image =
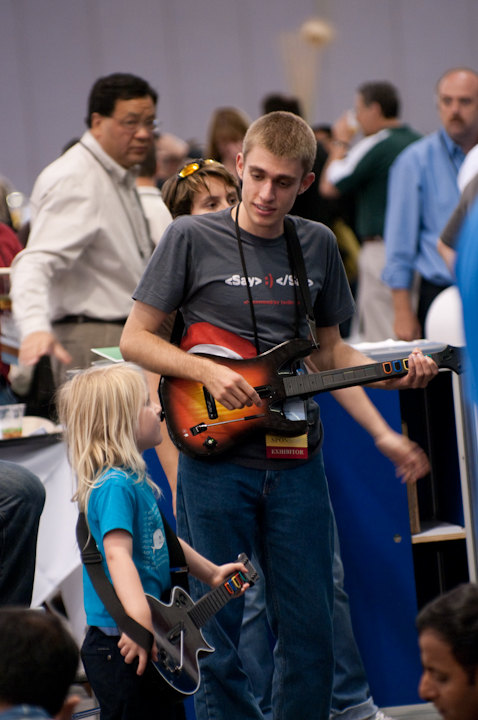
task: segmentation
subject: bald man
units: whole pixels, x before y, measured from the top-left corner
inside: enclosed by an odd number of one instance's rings
[[[408,341],[422,337],[425,318],[430,304],[441,291],[453,283],[452,275],[437,250],[437,241],[460,198],[457,182],[457,175],[466,155],[478,141],[478,74],[466,67],[447,71],[439,81],[436,88],[437,104],[441,125],[437,132],[412,144],[399,155],[390,169],[385,230],[386,262],[382,280],[392,288],[394,308],[394,328],[397,338]],[[416,271],[421,277],[420,294],[418,308],[412,306],[410,291]]]

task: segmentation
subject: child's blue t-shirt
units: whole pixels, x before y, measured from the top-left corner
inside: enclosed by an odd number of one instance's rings
[[[133,539],[133,561],[137,569],[145,592],[159,599],[164,590],[170,587],[169,556],[162,520],[152,488],[144,481],[139,483],[137,475],[119,468],[115,468],[106,472],[92,490],[89,500],[87,518],[91,533],[103,558],[103,566],[109,580],[112,581],[106,564],[103,542],[104,535],[112,530],[121,529],[129,532]],[[84,587],[84,601],[88,624],[101,627],[115,627],[116,623],[106,610],[95,591],[84,567],[83,573]]]

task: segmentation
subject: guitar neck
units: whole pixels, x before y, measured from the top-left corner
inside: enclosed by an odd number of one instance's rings
[[[225,587],[221,584],[201,598],[188,613],[188,614],[198,628],[202,628],[207,622],[210,619],[235,596],[228,593]]]
[[[332,390],[367,384],[384,379],[403,376],[408,374],[408,356],[406,358],[348,368],[339,369],[311,374],[297,375],[287,377],[283,380],[286,397],[300,396],[305,397]],[[462,366],[459,348],[449,346],[444,350],[429,355],[440,368],[450,368],[459,374],[462,370]]]

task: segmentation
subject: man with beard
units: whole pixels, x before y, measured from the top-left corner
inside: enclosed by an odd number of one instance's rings
[[[400,154],[390,169],[385,230],[386,262],[382,280],[392,288],[395,318],[394,327],[397,338],[408,341],[422,337],[424,321],[430,304],[439,293],[454,281],[437,249],[437,241],[460,198],[457,182],[457,175],[465,156],[478,141],[478,73],[467,68],[458,68],[447,71],[437,83],[437,104],[442,127],[435,133],[411,145]],[[410,291],[415,271],[421,276],[421,283],[418,310],[412,306]]]

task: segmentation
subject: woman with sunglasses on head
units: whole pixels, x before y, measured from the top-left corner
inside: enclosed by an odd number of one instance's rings
[[[165,183],[162,192],[164,201],[172,215],[173,219],[181,215],[199,215],[216,212],[237,204],[240,198],[240,188],[237,179],[222,164],[211,159],[199,159],[184,166],[180,172]]]

